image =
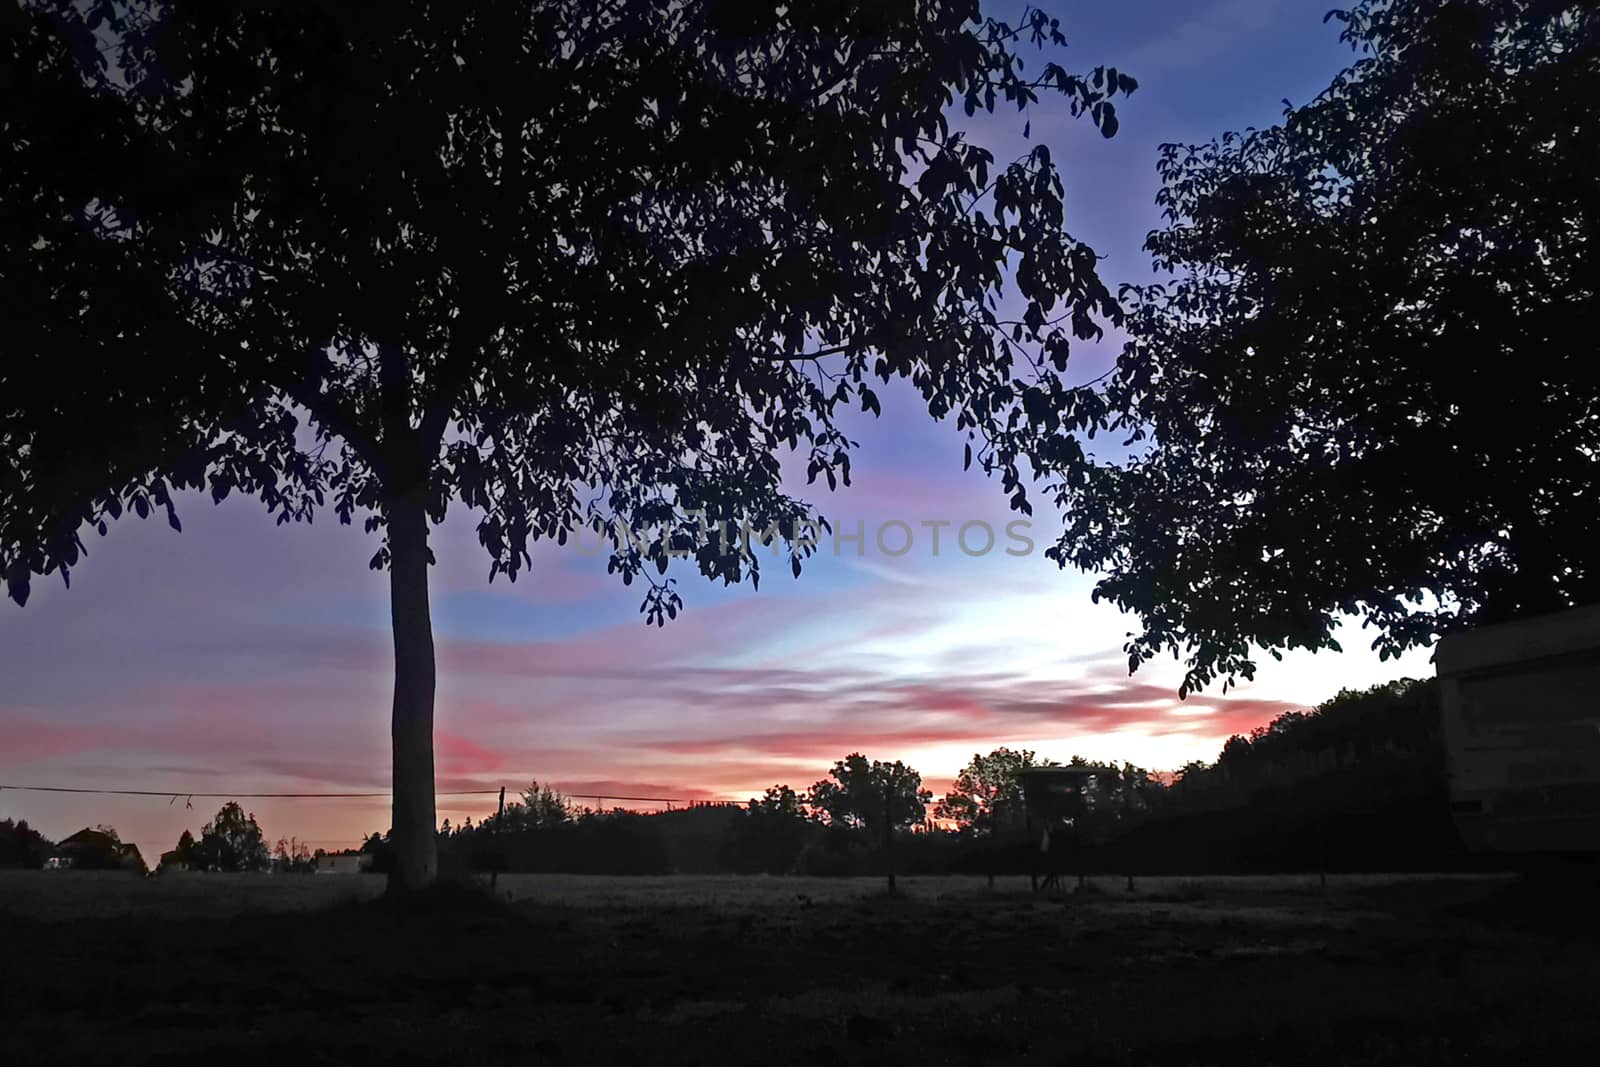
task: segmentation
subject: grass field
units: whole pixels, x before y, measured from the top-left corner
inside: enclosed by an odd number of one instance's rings
[[[1121,879],[1095,879],[1085,895],[1034,897],[1020,880],[902,878],[903,899],[887,899],[878,881],[838,879],[503,876],[500,902],[466,894],[442,899],[425,913],[380,901],[381,879],[367,876],[206,876],[149,879],[65,872],[0,874],[0,1063],[228,1063],[721,1064],[1463,1063],[1594,1048],[1600,971],[1591,889],[1533,889],[1508,878],[1332,877],[1324,893],[1316,878],[1144,879],[1128,894]]]
[[[0,914],[29,919],[135,916],[189,918],[314,909],[381,896],[384,886],[382,877],[362,875],[316,876],[178,874],[139,879],[118,871],[47,872],[0,870]],[[513,904],[538,904],[582,909],[686,906],[762,910],[785,907],[804,897],[820,904],[855,901],[884,895],[882,879],[741,876],[678,876],[501,875],[496,887]],[[1316,875],[1263,876],[1138,878],[1130,895],[1123,877],[1098,877],[1089,881],[1092,895],[1134,902],[1265,895],[1303,896],[1321,892]],[[999,878],[992,892],[984,878],[963,876],[900,877],[897,885],[906,896],[925,902],[1031,897],[1026,878]],[[1434,875],[1332,875],[1328,883],[1335,897],[1348,890],[1426,880],[1442,884],[1451,880]],[[1483,876],[1461,876],[1461,881],[1484,882]]]

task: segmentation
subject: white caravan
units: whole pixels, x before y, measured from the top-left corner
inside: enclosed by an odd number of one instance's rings
[[[1448,760],[1452,814],[1466,845],[1474,851],[1536,853],[1600,852],[1600,605],[1475,629],[1446,637],[1438,643],[1435,660],[1441,685],[1442,725]]]

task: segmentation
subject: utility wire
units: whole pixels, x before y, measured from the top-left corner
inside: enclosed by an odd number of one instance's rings
[[[183,790],[169,790],[165,791],[67,787],[56,787],[0,784],[0,790],[8,790],[59,793],[164,797],[181,797],[209,799],[317,798],[322,799],[391,797],[391,792],[320,792],[292,793],[286,792],[252,793],[228,792],[224,793],[190,792]],[[498,795],[499,789],[436,791],[435,796]]]
[[[56,793],[215,799],[278,799],[301,798],[332,799],[381,798],[392,797],[392,792],[189,792],[185,790],[136,790],[80,787],[60,787],[0,784],[0,791],[7,790]],[[604,801],[611,800],[676,804],[692,804],[697,798],[679,798],[606,794],[588,794],[566,793],[572,799]],[[435,796],[494,796],[499,794],[500,788],[490,789],[435,791]],[[720,803],[737,803],[740,801],[721,801]]]

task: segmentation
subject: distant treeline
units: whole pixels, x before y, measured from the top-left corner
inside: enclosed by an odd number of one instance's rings
[[[280,838],[274,848],[269,848],[254,813],[246,813],[236,801],[228,801],[203,827],[198,841],[188,829],[182,831],[175,848],[161,855],[155,874],[177,869],[218,872],[269,871],[280,873],[311,873],[315,868],[315,854],[294,838]],[[73,847],[73,838],[59,846],[22,821],[0,820],[0,867],[42,868],[53,857],[75,869],[136,870],[139,874],[147,873],[145,862],[135,849],[132,854],[139,861],[131,867],[117,829],[104,823],[96,826],[89,842]]]
[[[1450,818],[1437,679],[1399,681],[1360,691],[1345,690],[1313,711],[1286,713],[1247,736],[1231,737],[1214,763],[1189,765],[1175,776],[1154,816],[1113,835],[1104,847],[1124,865],[1147,871],[1246,872],[1277,870],[1448,870],[1472,865]]]
[[[1040,854],[1041,825],[1025,813],[1018,772],[1052,764],[1027,751],[1002,748],[972,758],[950,791],[936,802],[913,768],[852,753],[807,790],[777,784],[744,805],[712,805],[654,813],[580,808],[537,781],[495,817],[440,829],[440,864],[447,873],[500,871],[611,874],[711,873],[837,875],[938,873],[1013,874],[1048,868],[1064,873],[1184,874],[1307,871],[1452,870],[1474,866],[1450,822],[1436,680],[1400,681],[1340,694],[1313,710],[1287,713],[1244,736],[1231,737],[1212,764],[1197,762],[1164,776],[1127,764],[1068,761],[1090,773],[1077,818],[1053,829],[1050,853]],[[195,840],[186,832],[160,866],[208,870],[311,870],[315,858],[299,843],[281,841],[272,853],[253,817],[229,803]],[[24,823],[0,821],[0,866],[40,866],[53,846]],[[377,873],[388,869],[388,837],[374,833],[362,845]]]
[[[1193,763],[1165,777],[1131,765],[1069,761],[1093,772],[1078,819],[1054,832],[1048,864],[1064,872],[1157,874],[1304,871],[1450,870],[1472,865],[1450,822],[1436,680],[1402,681],[1341,693],[1312,711],[1289,712],[1244,736],[1230,737],[1213,763]],[[1016,772],[1047,764],[1028,752],[1002,748],[973,758],[950,793],[934,804],[914,769],[853,754],[836,764],[829,777],[802,792],[780,784],[743,806],[706,806],[648,814],[578,809],[538,782],[501,816],[441,831],[441,864],[446,870],[615,874],[736,873],[835,875],[883,873],[891,864],[901,873],[1020,873],[1042,867],[1038,825],[1026,819]],[[384,870],[387,843],[375,834],[363,846]]]

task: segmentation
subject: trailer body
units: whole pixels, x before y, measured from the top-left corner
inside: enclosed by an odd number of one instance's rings
[[[1600,605],[1469,630],[1442,638],[1436,652],[1453,819],[1466,845],[1477,852],[1574,854],[1600,852]]]

